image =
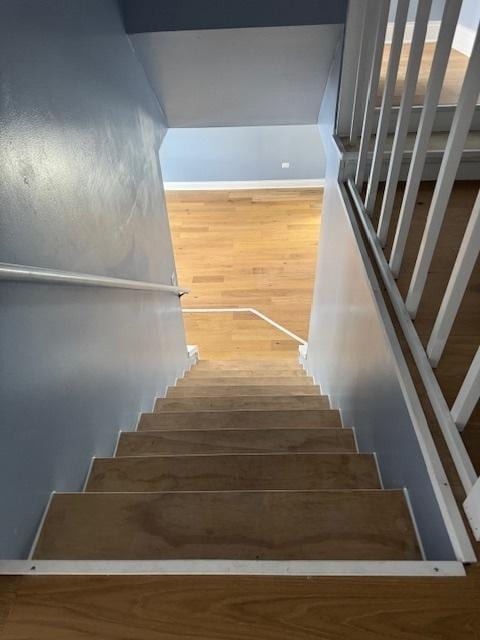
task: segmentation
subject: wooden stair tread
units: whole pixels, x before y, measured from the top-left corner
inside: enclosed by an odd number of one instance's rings
[[[95,458],[85,491],[108,492],[210,491],[357,489],[380,489],[380,485],[375,459],[372,454],[345,453],[316,453],[236,454],[218,454],[108,458]]]
[[[246,377],[230,377],[187,377],[177,380],[177,387],[185,387],[229,385],[238,386],[258,386],[262,385],[269,386],[304,386],[313,385],[313,378],[305,376],[303,377],[298,376],[294,377],[254,377],[250,376]]]
[[[228,411],[249,409],[258,411],[282,409],[284,411],[304,409],[329,409],[329,398],[325,396],[290,396],[286,397],[274,396],[255,397],[255,396],[227,397],[196,397],[174,398],[158,398],[155,403],[155,412],[170,411],[181,411],[192,410],[196,411],[205,410],[213,411],[218,410]]]
[[[145,413],[140,416],[138,431],[153,430],[157,428],[170,429],[188,428],[192,429],[211,428],[260,428],[271,427],[300,428],[312,427],[319,428],[329,428],[342,427],[339,411],[330,409],[303,409],[286,411],[282,410],[234,410],[212,411],[196,409],[184,411],[165,411],[154,413]]]
[[[187,380],[210,378],[217,378],[221,375],[222,379],[229,378],[248,378],[252,377],[261,378],[266,377],[271,379],[272,375],[275,379],[280,378],[309,378],[303,369],[270,370],[236,370],[230,371],[226,370],[204,369],[197,370],[196,368],[192,368],[190,371],[186,372],[183,379]]]
[[[34,559],[86,559],[90,560],[157,559],[268,559],[369,560],[420,560],[421,556],[403,491],[358,490],[354,491],[319,491],[301,492],[291,491],[223,492],[119,493],[54,494],[33,555]]]
[[[196,397],[222,397],[267,396],[273,397],[278,395],[282,397],[303,395],[307,396],[320,396],[320,390],[318,386],[314,385],[292,386],[282,385],[198,385],[196,386],[182,386],[168,387],[166,398],[173,398]]]
[[[262,370],[297,370],[302,369],[301,365],[296,361],[260,360],[230,360],[216,361],[200,359],[195,366],[195,370],[208,369],[222,370],[227,369],[231,370],[242,369],[249,370],[253,369]]]
[[[355,452],[356,448],[352,429],[326,428],[294,429],[290,428],[250,429],[198,429],[128,432],[121,433],[117,449],[116,456],[198,453],[232,453],[237,452],[250,453],[270,451],[275,452]]]

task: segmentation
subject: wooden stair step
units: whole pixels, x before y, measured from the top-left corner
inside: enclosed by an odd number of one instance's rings
[[[183,380],[218,378],[220,375],[222,379],[231,378],[239,379],[242,378],[249,378],[253,377],[258,378],[272,378],[272,375],[275,379],[282,378],[308,378],[307,374],[303,369],[299,370],[252,370],[235,370],[231,371],[225,370],[198,370],[194,368],[185,373]]]
[[[271,410],[201,411],[196,410],[180,411],[164,411],[156,413],[145,413],[140,416],[138,431],[153,430],[160,428],[174,430],[183,428],[192,429],[222,429],[226,428],[239,429],[274,427],[278,428],[338,428],[342,427],[339,410],[325,409],[316,410],[303,409],[286,411],[282,410]]]
[[[171,454],[220,453],[229,453],[291,452],[356,452],[353,429],[325,428],[321,429],[313,428],[306,429],[278,428],[258,429],[197,429],[132,432],[122,432],[119,439],[116,456],[131,456]]]
[[[313,385],[294,386],[282,385],[205,385],[198,385],[196,386],[182,386],[168,387],[166,398],[204,397],[234,397],[238,398],[246,396],[279,396],[283,397],[294,396],[320,396],[320,390],[319,386]]]
[[[94,492],[149,492],[172,491],[223,491],[345,489],[381,489],[374,455],[353,453],[282,453],[236,454],[220,454],[107,458],[96,458],[93,463],[85,491]]]
[[[276,396],[254,397],[256,396],[232,397],[196,397],[174,398],[158,398],[155,403],[155,412],[170,411],[170,412],[191,410],[196,411],[208,411],[221,410],[225,411],[244,410],[281,410],[286,411],[304,409],[329,409],[329,398],[325,396],[313,396],[303,395],[301,396],[290,396],[286,397]]]
[[[265,360],[228,360],[222,361],[200,360],[194,365],[195,370],[262,370],[266,371],[273,370],[279,370],[283,371],[288,370],[301,370],[302,368],[298,362],[288,361],[279,361],[275,360],[271,361]]]
[[[355,490],[351,491],[327,491],[189,492],[143,493],[58,493],[53,496],[33,555],[34,559],[80,560],[229,559],[294,560],[420,560],[421,556],[403,490]]]
[[[209,386],[221,386],[225,385],[242,386],[259,386],[263,385],[268,386],[306,386],[313,385],[313,379],[307,376],[287,377],[235,377],[206,377],[182,378],[177,381],[177,387],[184,387]]]

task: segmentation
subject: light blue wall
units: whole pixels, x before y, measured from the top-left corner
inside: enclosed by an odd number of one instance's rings
[[[170,283],[174,262],[158,158],[165,127],[158,104],[124,32],[115,0],[17,0],[0,3],[0,261],[135,279]],[[155,394],[161,394],[186,365],[185,340],[178,297],[170,294],[3,282],[0,286],[0,557],[25,557],[51,491],[80,490],[92,455],[111,455],[119,429],[134,429],[140,410],[150,410]]]
[[[440,20],[442,16],[443,10],[445,4],[445,0],[433,0],[430,15],[430,20],[433,21]],[[415,17],[418,0],[410,0],[408,15],[407,19],[410,21],[413,21]],[[389,21],[393,21],[395,13],[397,2],[396,0],[391,0],[390,10],[389,15]],[[477,0],[473,0],[474,2]]]
[[[461,25],[473,30],[474,30],[479,26],[480,18],[480,0],[463,0],[461,13],[460,14],[459,22]]]
[[[297,126],[236,127],[169,129],[161,148],[160,157],[165,181],[229,181],[252,180],[305,179],[316,179],[324,177],[324,156],[317,125],[301,125]],[[287,160],[290,164],[290,169],[281,169],[281,163]]]
[[[131,39],[166,115],[169,127],[193,127],[244,126],[316,123],[327,76],[335,47],[343,31],[343,25],[318,25],[312,26],[229,29],[133,34]]]

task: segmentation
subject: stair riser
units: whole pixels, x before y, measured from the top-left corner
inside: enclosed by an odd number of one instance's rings
[[[336,489],[381,489],[374,456],[367,454],[287,454],[250,454],[151,457],[95,459],[85,491],[136,492],[183,491],[325,490]]]
[[[198,430],[122,433],[118,445],[116,456],[128,456],[172,454],[246,453],[285,452],[316,452],[320,453],[347,452],[356,452],[352,429],[290,429]]]
[[[333,428],[342,426],[338,410],[322,409],[320,410],[277,411],[205,411],[167,412],[142,414],[139,421],[138,431],[161,429],[201,429],[210,428],[221,429],[228,428],[233,429],[270,428]]]
[[[231,371],[223,370],[219,372],[218,370],[198,370],[194,368],[185,374],[184,380],[189,380],[207,378],[218,378],[221,376],[222,379],[231,378],[249,378],[253,377],[258,378],[272,378],[276,379],[287,378],[309,378],[304,370],[258,370],[237,370]]]

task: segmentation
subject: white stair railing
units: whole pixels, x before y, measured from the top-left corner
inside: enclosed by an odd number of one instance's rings
[[[435,119],[460,12],[462,0],[446,0],[405,185],[389,261],[383,252],[390,230],[392,215],[402,168],[406,155],[405,150],[430,15],[432,0],[418,0],[401,100],[396,119],[391,153],[386,155],[386,141],[393,122],[393,99],[396,87],[410,0],[398,0],[378,122],[375,129],[375,115],[390,0],[356,0],[351,2],[347,21],[337,117],[336,135],[358,148],[354,178],[350,167],[339,178],[347,183],[351,196],[398,319],[413,356],[467,496],[464,506],[476,538],[480,540],[480,481],[459,433],[466,425],[480,397],[480,346],[476,353],[453,406],[449,408],[433,371],[441,358],[480,252],[480,190],[475,203],[437,316],[425,351],[413,323],[429,276],[429,271],[480,93],[480,27],[477,31],[446,144],[408,294],[404,301],[395,282],[400,273],[420,185],[423,176]],[[386,170],[387,177],[382,197],[378,227],[374,229],[371,218],[376,206],[380,181]],[[352,77],[356,79],[354,92],[347,84]],[[354,24],[362,24],[360,35]],[[375,136],[374,149],[371,153],[372,136]]]

